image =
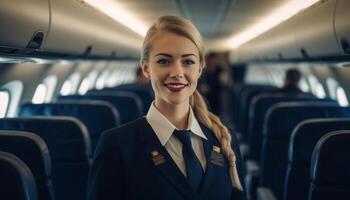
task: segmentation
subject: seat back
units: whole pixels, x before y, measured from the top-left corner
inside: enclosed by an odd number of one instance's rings
[[[344,130],[338,131],[331,132],[320,139],[317,144],[313,152],[311,166],[311,181],[309,195],[309,200],[317,200],[340,199],[349,199],[350,195],[350,134],[350,130]]]
[[[84,123],[88,130],[90,136],[92,149],[93,152],[97,144],[98,139],[102,132],[108,129],[115,127],[119,124],[119,115],[116,109],[110,103],[101,101],[90,101],[86,100],[77,102],[67,101],[63,102],[51,103],[38,104],[26,103],[21,105],[17,116],[23,117],[38,116],[67,116],[74,117]]]
[[[0,151],[0,194],[1,199],[5,199],[36,200],[37,196],[36,186],[34,178],[30,170],[25,163],[15,156],[11,154],[4,152]]]
[[[336,104],[330,103],[316,103],[312,102],[306,103],[291,102],[289,103],[279,103],[270,108],[266,116],[266,122],[264,123],[262,153],[260,161],[261,171],[261,185],[270,188],[275,194],[278,199],[282,199],[284,190],[286,170],[287,170],[287,164],[289,140],[293,130],[297,125],[299,123],[306,119],[319,118],[323,118],[350,117],[350,108],[345,107],[341,107]]]
[[[152,89],[150,85],[145,86],[136,84],[126,84],[124,85],[120,85],[116,87],[110,88],[104,88],[101,90],[91,90],[87,92],[87,95],[106,94],[112,94],[115,92],[130,92],[138,96],[140,99],[142,103],[143,110],[143,114],[146,114],[151,104],[154,99],[154,94]]]
[[[271,91],[275,90],[276,88],[272,86],[268,85],[257,85],[251,84],[253,85],[243,85],[239,92],[238,110],[238,115],[237,120],[238,120],[237,124],[237,128],[242,134],[245,140],[247,138],[246,132],[247,128],[248,112],[251,101],[255,95],[258,95],[259,93]]]
[[[86,192],[88,172],[90,168],[91,159],[92,159],[90,139],[86,127],[79,121],[74,118],[68,117],[34,117],[30,118],[8,118],[0,119],[0,130],[15,130],[28,131],[36,134],[44,140],[48,147],[50,153],[52,164],[52,180],[56,199],[86,199]]]
[[[143,112],[142,103],[139,97],[136,95],[132,93],[128,92],[115,92],[112,94],[105,94],[83,95],[78,95],[60,96],[56,99],[61,100],[97,100],[106,101],[112,104],[117,110],[120,116],[120,120],[121,124],[123,124],[136,119],[141,116],[142,116]]]
[[[294,96],[279,94],[268,94],[264,93],[258,95],[253,98],[248,115],[249,115],[249,124],[247,132],[248,134],[248,141],[250,148],[249,154],[249,158],[254,160],[259,161],[261,153],[260,155],[262,143],[263,133],[262,135],[263,129],[264,119],[266,114],[268,110],[272,106],[277,103],[284,102],[288,102],[295,101],[293,102],[318,101],[314,97]]]
[[[335,118],[333,119],[316,119],[306,120],[300,123],[294,130],[292,134],[289,146],[288,161],[287,176],[286,183],[284,193],[284,200],[307,199],[309,190],[310,176],[310,164],[313,150],[318,140],[329,132],[337,130],[350,130],[350,119],[344,118]]]
[[[14,155],[23,161],[28,167],[31,171],[35,179],[36,185],[37,185],[38,199],[43,200],[54,200],[54,193],[52,184],[51,173],[51,161],[49,152],[45,142],[41,138],[35,134],[29,132],[17,131],[0,131],[0,151],[7,152]]]

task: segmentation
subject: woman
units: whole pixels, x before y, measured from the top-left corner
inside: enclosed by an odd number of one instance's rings
[[[238,172],[235,155],[240,155],[236,144],[233,152],[231,146],[231,136],[227,129],[221,122],[219,118],[209,112],[203,99],[196,89],[197,83],[204,66],[204,49],[200,34],[190,21],[180,17],[172,16],[163,16],[158,19],[149,30],[144,40],[141,58],[141,64],[144,75],[151,80],[152,86],[155,93],[155,100],[152,104],[146,116],[123,126],[107,131],[99,141],[89,179],[89,199],[112,199],[244,199],[241,183],[241,176]]]

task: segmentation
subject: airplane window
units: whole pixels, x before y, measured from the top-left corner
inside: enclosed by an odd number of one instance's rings
[[[66,80],[63,85],[61,89],[60,94],[64,96],[72,94],[71,93],[72,84],[70,80]]]
[[[304,92],[310,92],[310,88],[305,78],[304,77],[300,79],[299,85],[300,89]]]
[[[36,104],[44,103],[45,102],[45,98],[47,93],[47,86],[45,84],[41,83],[42,84],[39,84],[35,91],[34,95],[32,99],[32,102]]]
[[[87,77],[86,76],[80,85],[78,92],[81,95],[85,95],[88,90],[93,89],[94,84],[98,75],[98,72],[97,71],[93,71],[89,73]]]
[[[6,117],[15,117],[17,112],[18,105],[20,101],[23,89],[23,84],[21,81],[17,80],[13,80],[13,81],[8,82],[2,86],[1,86],[0,90],[4,91],[8,91],[8,93],[10,97],[8,104],[6,115]],[[4,105],[2,103],[2,101],[0,105]]]
[[[65,81],[60,91],[60,94],[64,96],[69,95],[75,94],[77,90],[80,81],[80,77],[79,73],[74,73]]]
[[[10,96],[8,91],[0,91],[0,118],[4,118],[6,116],[7,108],[8,110]]]
[[[316,94],[315,95],[319,98],[325,98],[326,96],[325,90],[324,89],[321,83],[318,82],[316,88]]]
[[[325,98],[326,96],[325,90],[324,89],[322,85],[314,75],[309,75],[307,78],[311,88],[311,91],[316,97],[321,98]]]
[[[82,82],[79,88],[78,93],[81,95],[87,94],[85,93],[89,90],[90,82],[89,77],[86,77]]]
[[[326,82],[327,84],[328,91],[330,96],[330,98],[335,99],[337,99],[337,89],[339,85],[337,81],[332,78],[327,78]]]
[[[345,91],[341,86],[338,86],[336,91],[337,99],[340,105],[345,107],[346,106],[350,105],[349,104]]]
[[[109,70],[104,70],[100,75],[97,80],[96,83],[95,88],[101,90],[99,89],[103,89],[105,87],[106,79],[107,79],[110,72]]]
[[[50,76],[49,76],[43,80],[43,83],[46,87],[47,85],[47,92],[45,98],[45,102],[50,102],[52,99],[57,83],[57,77],[52,75]]]
[[[110,75],[107,80],[106,86],[109,87],[115,87],[117,84],[117,78],[116,78],[118,74],[118,70],[116,68]]]

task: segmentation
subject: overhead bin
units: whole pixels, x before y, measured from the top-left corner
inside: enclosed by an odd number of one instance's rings
[[[334,13],[336,2],[336,0],[329,0],[312,7],[309,9],[297,16],[295,29],[296,38],[297,42],[297,46],[301,54],[301,56],[314,58],[321,57],[337,56],[342,55],[342,52],[338,45],[335,34],[334,29]]]
[[[345,54],[349,55],[350,53],[350,10],[349,12],[350,5],[350,1],[348,0],[337,0],[337,3],[335,11],[336,11],[335,16],[335,30],[337,38],[338,43],[341,48],[341,49]]]
[[[122,49],[123,52],[132,53],[136,54],[136,49],[135,44],[131,43],[130,41],[142,43],[141,37],[131,31],[123,26],[112,20],[101,12],[86,4],[80,1],[64,0],[50,0],[51,4],[51,22],[50,31],[47,39],[41,50],[47,52],[70,55],[99,56],[110,56],[114,54]],[[125,36],[123,38],[117,36],[119,35]]]
[[[299,50],[297,48],[295,32],[291,31],[295,25],[295,19],[292,18],[273,29],[271,35],[273,36],[267,39],[270,41],[266,47],[267,50],[270,50],[271,58],[274,59],[289,59],[298,57],[300,54]]]
[[[350,1],[346,0],[329,0],[325,1],[322,1],[313,6],[254,39],[245,44],[238,49],[237,58],[239,61],[246,60],[249,56],[249,60],[263,59],[266,60],[297,59],[301,60],[316,59],[344,56],[344,48],[350,52],[350,26],[349,22],[350,16],[349,11],[350,5]],[[246,55],[247,54],[255,53],[253,57]]]
[[[49,5],[48,0],[18,0],[14,1],[8,0],[0,0],[0,48],[2,53],[7,53],[12,52],[15,50],[27,48],[32,49],[38,49],[47,35],[49,23]]]
[[[100,14],[96,14],[94,19],[95,25],[94,37],[92,46],[93,46],[92,50],[91,55],[96,56],[113,55],[122,57],[127,56],[133,55],[135,56],[139,56],[142,44],[143,38],[134,32],[131,31],[126,27],[118,23],[107,16]],[[103,24],[100,22],[103,21]]]

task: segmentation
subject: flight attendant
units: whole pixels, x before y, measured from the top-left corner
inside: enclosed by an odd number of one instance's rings
[[[143,44],[141,58],[141,66],[144,74],[151,82],[156,97],[146,116],[122,126],[105,132],[101,138],[97,147],[89,179],[88,196],[89,200],[148,199],[156,200],[161,199],[172,199],[176,200],[189,199],[193,200],[226,199],[246,199],[241,184],[243,179],[237,141],[223,124],[218,117],[208,111],[206,104],[196,87],[204,66],[204,48],[200,34],[191,22],[181,17],[173,16],[164,16],[157,19],[148,31]]]

